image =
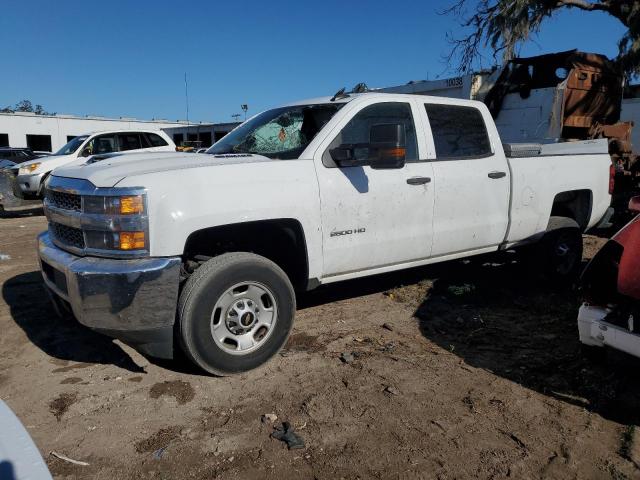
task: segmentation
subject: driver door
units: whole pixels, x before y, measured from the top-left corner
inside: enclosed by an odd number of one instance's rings
[[[315,163],[320,186],[321,218],[324,263],[323,280],[328,281],[358,276],[357,272],[375,269],[382,271],[393,270],[395,266],[429,258],[432,245],[432,215],[434,203],[432,163],[421,160],[427,157],[425,136],[416,127],[421,117],[414,102],[386,102],[364,99],[343,118],[316,151]],[[371,126],[400,123],[403,127],[406,145],[405,164],[400,168],[379,169],[368,166],[339,167],[333,159],[331,151],[344,144],[365,144],[370,141]]]

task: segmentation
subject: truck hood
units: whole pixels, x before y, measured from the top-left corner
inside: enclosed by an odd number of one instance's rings
[[[168,152],[149,152],[145,153],[98,155],[56,169],[53,174],[60,177],[83,179],[87,180],[97,187],[113,187],[124,178],[146,174],[166,171],[246,163],[273,161],[265,156],[245,154],[234,154],[220,155]]]

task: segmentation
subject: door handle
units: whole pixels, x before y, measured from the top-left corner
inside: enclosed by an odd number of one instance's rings
[[[406,183],[410,185],[421,185],[426,184],[431,182],[431,178],[429,177],[411,177],[406,180]]]
[[[497,171],[493,171],[493,172],[488,173],[488,177],[492,179],[498,179],[503,178],[506,176],[506,172]]]

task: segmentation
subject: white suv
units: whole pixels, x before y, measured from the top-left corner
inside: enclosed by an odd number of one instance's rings
[[[17,172],[17,183],[21,192],[24,197],[42,197],[44,180],[52,170],[58,167],[69,164],[75,160],[93,155],[127,151],[155,152],[166,151],[175,151],[175,144],[164,132],[157,130],[118,130],[114,131],[105,131],[77,136],[65,145],[53,155],[45,158],[40,158],[21,164]]]

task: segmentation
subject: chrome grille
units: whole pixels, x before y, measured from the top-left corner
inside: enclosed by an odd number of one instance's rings
[[[45,196],[48,202],[53,206],[61,209],[75,211],[80,212],[82,208],[81,196],[80,195],[46,189]]]
[[[84,236],[82,230],[57,223],[51,222],[49,226],[50,231],[54,239],[66,246],[72,247],[84,250],[85,246]]]

